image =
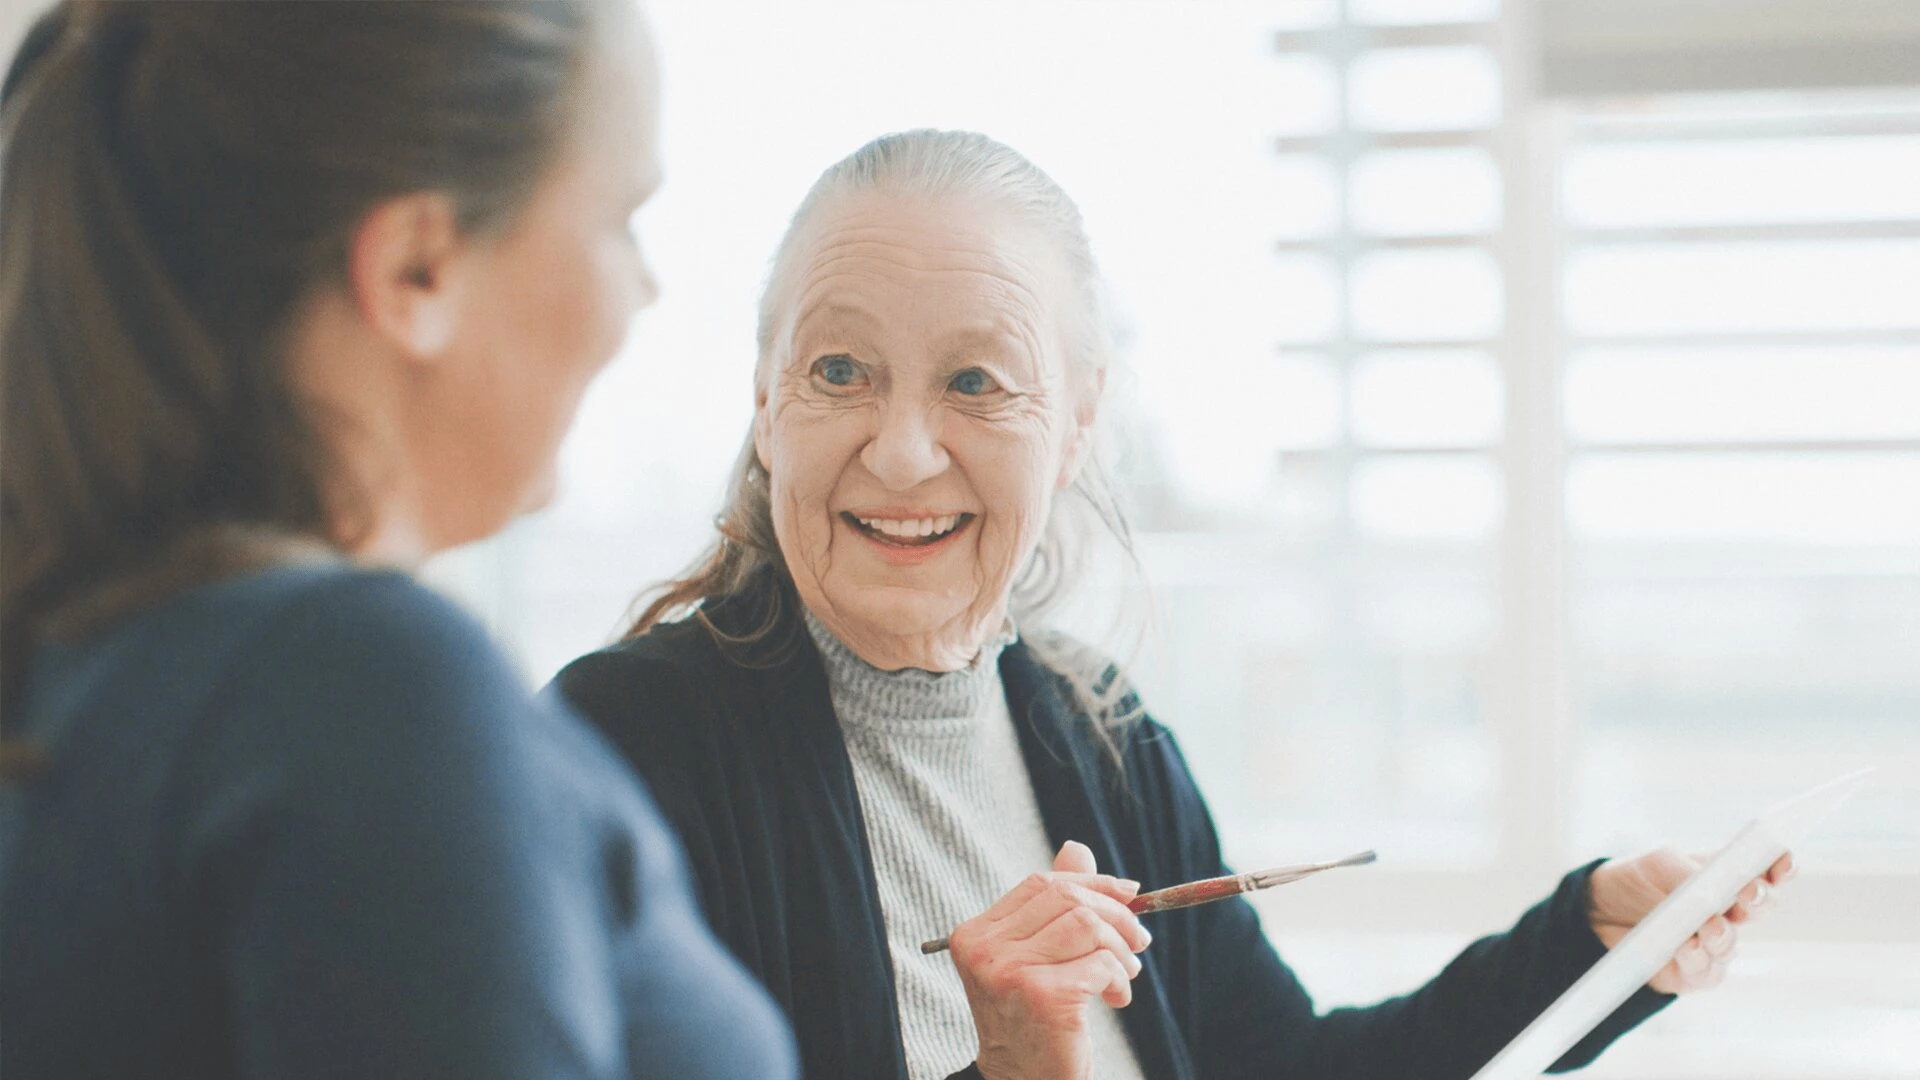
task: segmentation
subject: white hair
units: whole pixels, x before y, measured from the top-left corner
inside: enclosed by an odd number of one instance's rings
[[[1081,393],[1100,395],[1115,354],[1115,336],[1104,289],[1077,206],[1049,175],[1011,148],[978,133],[921,129],[878,137],[824,171],[796,210],[773,257],[759,309],[756,385],[764,386],[785,347],[794,293],[820,211],[849,197],[870,193],[980,202],[1033,229],[1060,255],[1072,292],[1062,328],[1070,380]],[[1141,623],[1136,604],[1120,603],[1115,629],[1100,642],[1106,651],[1092,649],[1050,629],[1048,619],[1077,591],[1103,540],[1116,545],[1135,581],[1123,590],[1128,600],[1143,593],[1128,525],[1111,465],[1103,411],[1097,410],[1092,443],[1074,482],[1057,497],[1034,552],[1014,581],[1009,606],[1025,640],[1042,662],[1071,681],[1079,705],[1108,727],[1132,718],[1139,706],[1111,652],[1131,652]],[[735,589],[779,553],[773,537],[768,481],[749,432],[719,521],[722,538],[698,570],[676,583],[643,615],[635,633],[667,613],[669,606]]]

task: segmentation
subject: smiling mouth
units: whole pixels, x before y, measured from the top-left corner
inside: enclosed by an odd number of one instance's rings
[[[926,547],[943,541],[963,530],[976,518],[976,514],[964,513],[912,520],[884,519],[863,519],[849,512],[841,512],[842,519],[859,532],[879,543],[902,548]]]

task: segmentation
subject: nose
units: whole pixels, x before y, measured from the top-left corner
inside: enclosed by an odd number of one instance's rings
[[[647,258],[637,230],[629,226],[631,256],[627,266],[628,272],[627,313],[629,318],[649,307],[657,300],[660,290],[658,281]]]
[[[653,305],[658,298],[660,291],[659,284],[650,267],[643,261],[639,267],[634,307],[635,314]]]
[[[880,410],[877,431],[860,453],[863,466],[890,491],[907,491],[939,475],[948,468],[949,462],[933,413],[923,406],[901,401],[888,401]]]

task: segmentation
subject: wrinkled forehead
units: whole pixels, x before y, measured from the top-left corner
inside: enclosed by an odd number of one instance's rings
[[[999,258],[1018,263],[1036,261],[1047,251],[1038,229],[1011,210],[982,197],[960,194],[940,195],[863,191],[829,197],[815,207],[799,236],[804,262],[810,264],[835,247],[849,244],[884,243],[901,245],[915,266],[937,267],[951,260]]]
[[[983,200],[960,197],[906,196],[865,192],[837,198],[817,207],[790,242],[775,282],[780,337],[789,338],[801,326],[822,319],[883,323],[906,312],[959,334],[1030,334],[1053,338],[1064,305],[1071,301],[1071,284],[1064,257],[1041,229]]]

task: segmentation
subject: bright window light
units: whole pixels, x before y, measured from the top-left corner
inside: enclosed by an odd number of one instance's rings
[[[1589,247],[1570,256],[1566,276],[1566,313],[1571,330],[1586,335],[1641,335],[1871,330],[1920,327],[1920,239],[1879,239],[1854,241],[1762,241],[1703,244],[1643,244]]]
[[[1485,234],[1498,229],[1502,215],[1502,183],[1497,163],[1488,151],[1474,147],[1374,151],[1360,156],[1353,164],[1350,175],[1350,222],[1358,233],[1385,236],[1412,236],[1442,234]]]
[[[1574,439],[1601,442],[1673,442],[1920,439],[1920,345],[1879,347],[1830,345],[1815,347],[1694,347],[1655,349],[1590,348],[1575,352],[1569,359],[1565,389],[1567,429]]]
[[[1349,0],[1347,10],[1349,18],[1359,23],[1386,25],[1438,24],[1486,21],[1498,16],[1499,0]]]
[[[1501,271],[1497,260],[1484,249],[1463,247],[1372,252],[1360,257],[1353,263],[1350,308],[1354,332],[1363,339],[1387,341],[1483,340],[1497,337],[1502,330],[1504,302]]]
[[[1568,157],[1562,187],[1566,218],[1576,228],[1606,228],[1808,222],[1889,221],[1920,218],[1920,135],[1876,135],[1744,140],[1674,140],[1598,144],[1581,147]]]
[[[1357,528],[1364,536],[1386,541],[1486,541],[1499,528],[1504,499],[1497,472],[1486,458],[1434,457],[1368,458],[1354,468],[1350,500]]]
[[[1383,447],[1432,446],[1486,446],[1498,441],[1503,417],[1501,374],[1491,354],[1479,349],[1389,350],[1367,354],[1356,362],[1351,385],[1353,426],[1356,439],[1365,445]]]
[[[1303,154],[1277,155],[1271,169],[1272,201],[1272,234],[1276,239],[1289,240],[1322,236],[1334,230],[1340,221],[1342,203],[1339,178],[1332,164],[1322,156]]]
[[[1385,132],[1489,128],[1501,117],[1501,79],[1497,63],[1489,51],[1476,45],[1378,49],[1356,58],[1348,76],[1348,118],[1355,128]]]
[[[1568,501],[1569,518],[1577,537],[1611,541],[1858,546],[1920,544],[1920,454],[1889,453],[1840,455],[1658,454],[1627,455],[1594,453],[1582,456],[1570,469]]]

